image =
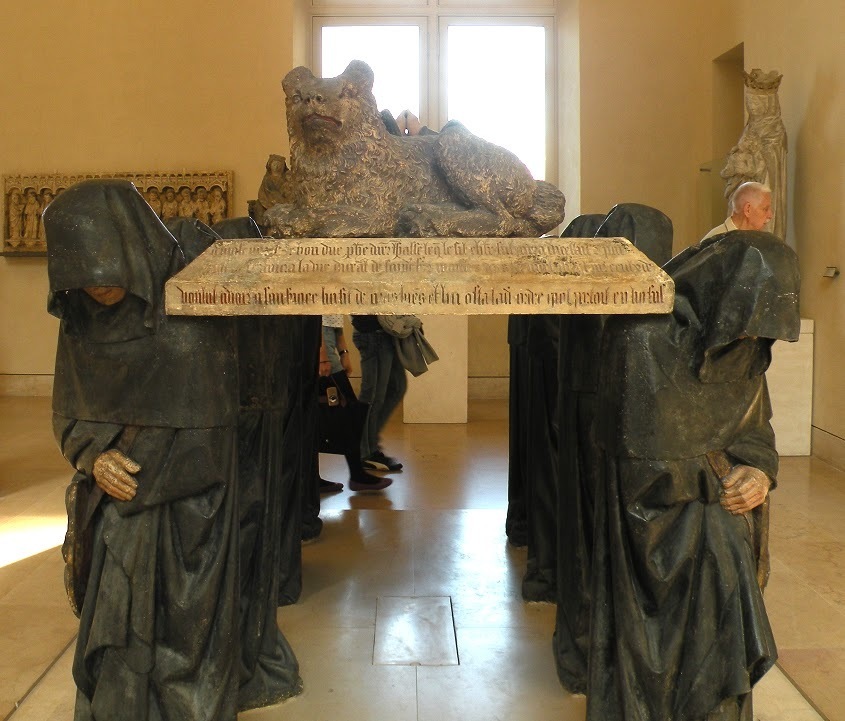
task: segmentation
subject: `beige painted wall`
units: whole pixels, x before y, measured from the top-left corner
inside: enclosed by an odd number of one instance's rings
[[[235,199],[237,214],[246,214],[246,201],[255,195],[269,152],[288,152],[280,80],[292,66],[292,4],[273,0],[247,0],[212,5],[192,0],[164,5],[106,0],[69,0],[48,5],[16,4],[15,12],[0,25],[0,46],[5,63],[0,78],[0,174],[21,172],[234,169]],[[45,259],[0,258],[0,374],[52,374],[57,323],[45,313],[47,288]]]
[[[581,129],[581,211],[585,213],[606,212],[617,202],[641,202],[658,208],[673,218],[676,251],[695,242],[709,229],[697,227],[698,166],[711,157],[712,139],[711,90],[713,60],[737,43],[725,44],[723,28],[728,24],[728,1],[716,0],[705,3],[671,2],[664,0],[606,0],[591,2],[582,0],[580,8]]]
[[[815,360],[813,424],[840,439],[845,439],[845,374],[841,371],[845,349],[845,278],[825,279],[821,275],[828,264],[845,268],[845,96],[845,45],[842,41],[842,29],[845,25],[845,4],[838,0],[807,0],[801,4],[785,0],[741,0],[738,27],[745,45],[745,68],[779,69],[784,75],[779,95],[789,141],[788,166],[789,222],[788,239],[800,256],[802,279],[802,316],[815,320]]]

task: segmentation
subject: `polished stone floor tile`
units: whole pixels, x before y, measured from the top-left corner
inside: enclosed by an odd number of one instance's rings
[[[73,711],[75,699],[75,689],[71,677],[71,672],[74,649],[75,644],[71,644],[60,656],[38,684],[27,697],[12,717],[15,721],[70,721],[73,717]]]
[[[71,613],[57,613],[55,607],[38,605],[37,597],[24,604],[0,603],[0,617],[2,621],[2,634],[0,638],[0,712],[4,718],[28,692],[49,666],[62,652],[77,632],[78,623]]]
[[[824,721],[817,711],[808,704],[806,700],[779,668],[775,667],[769,671],[766,675],[757,685],[754,692],[754,715],[755,721]]]
[[[279,610],[278,622],[299,657],[305,693],[278,706],[241,714],[245,720],[362,721],[584,721],[584,698],[567,695],[557,681],[550,649],[555,612],[552,605],[523,603],[520,590],[527,552],[507,545],[503,529],[507,495],[507,403],[490,401],[470,404],[470,424],[406,426],[394,420],[385,434],[385,450],[406,464],[383,493],[340,493],[323,499],[324,532],[316,542],[303,547],[304,587],[300,603]],[[60,550],[64,529],[64,491],[71,474],[51,435],[49,398],[0,398],[0,551],[19,556],[0,569],[0,719],[5,719],[22,697],[24,702],[8,721],[70,721],[75,691],[69,670],[73,648],[65,650],[78,626],[64,598]],[[784,458],[773,502],[772,533],[773,573],[766,599],[786,675],[774,670],[756,687],[755,702],[757,721],[818,721],[819,717],[792,682],[832,721],[844,721],[845,603],[842,568],[845,551],[845,474],[818,460]],[[442,666],[374,665],[380,599],[402,597],[434,596],[450,598],[459,665]],[[345,483],[347,470],[341,456],[321,456],[322,475]]]
[[[360,629],[299,626],[286,635],[296,652],[304,685],[303,693],[277,706],[248,712],[238,715],[242,721],[280,721],[288,719],[300,719],[307,721],[417,721],[417,689],[415,667],[372,665],[374,628]]]
[[[819,649],[781,649],[780,665],[791,680],[829,721],[843,721],[845,717],[845,646]]]
[[[427,597],[385,596],[379,598],[377,607],[375,641],[373,660],[374,665],[396,665],[429,666],[458,665],[458,650],[456,644],[451,602],[450,597]]]
[[[583,721],[585,705],[584,696],[571,696],[562,689],[555,674],[549,630],[518,628],[458,629],[458,644],[461,655],[461,666],[436,668],[424,667],[418,668],[419,721],[489,721],[493,719],[522,719],[534,721]]]
[[[781,650],[791,648],[826,648],[832,645],[845,647],[845,607],[828,600],[799,573],[776,558],[772,564],[772,572],[765,596],[766,607],[770,617],[778,646]]]

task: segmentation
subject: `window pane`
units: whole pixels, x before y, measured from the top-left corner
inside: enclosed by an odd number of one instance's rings
[[[475,134],[512,151],[527,165],[536,179],[544,179],[546,167],[546,148],[545,29],[541,26],[490,26],[450,25],[447,32],[448,63],[446,70],[448,119],[457,119]]]
[[[389,109],[394,116],[407,109],[420,116],[420,29],[418,25],[383,25],[379,26],[323,26],[322,31],[322,53],[321,64],[323,77],[333,77],[341,74],[351,60],[356,59],[365,61],[372,67],[375,77],[373,92],[379,109]]]

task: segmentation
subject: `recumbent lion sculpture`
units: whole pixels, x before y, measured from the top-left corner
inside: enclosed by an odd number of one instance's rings
[[[336,78],[317,79],[305,66],[293,69],[283,80],[291,156],[290,181],[293,185],[293,203],[274,205],[264,217],[272,237],[334,237],[537,236],[557,226],[564,218],[565,197],[550,183],[534,180],[526,166],[510,151],[475,136],[457,122],[450,123],[438,134],[405,137],[390,135],[379,115],[372,91],[374,72],[365,62],[355,60]]]

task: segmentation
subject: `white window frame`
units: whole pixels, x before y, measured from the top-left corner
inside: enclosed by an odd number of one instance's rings
[[[327,26],[417,24],[420,28],[420,118],[423,123],[437,129],[446,123],[446,43],[441,44],[449,25],[538,25],[544,27],[546,39],[545,113],[546,141],[546,179],[554,183],[558,180],[557,52],[556,12],[554,0],[453,0],[414,0],[400,4],[393,0],[369,0],[365,4],[359,0],[310,0],[309,44],[311,48],[312,68],[316,75],[321,75],[321,42],[322,28]]]
[[[430,119],[426,112],[430,106],[430,69],[426,59],[429,54],[428,41],[432,34],[430,30],[430,18],[423,16],[407,16],[403,17],[379,15],[359,16],[340,16],[316,16],[312,18],[312,67],[315,75],[322,76],[322,28],[327,27],[364,25],[398,26],[417,25],[420,33],[419,79],[421,120],[425,123]],[[397,113],[403,109],[398,108],[393,111]]]

